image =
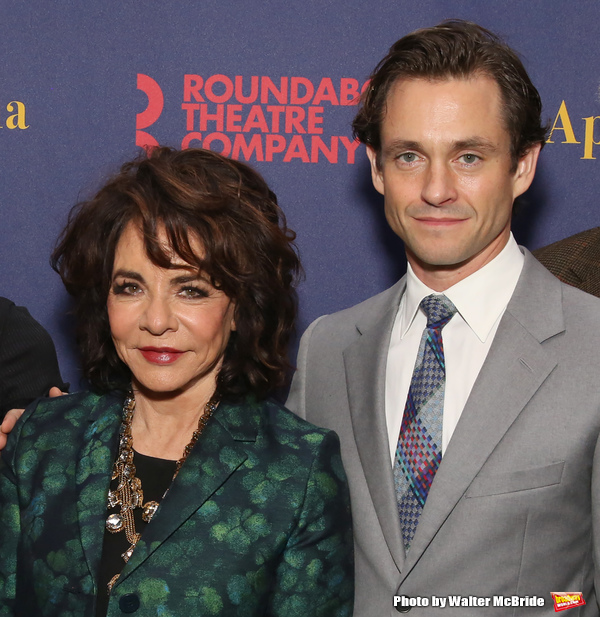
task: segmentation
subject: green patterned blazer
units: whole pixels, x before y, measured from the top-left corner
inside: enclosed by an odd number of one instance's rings
[[[339,454],[339,442],[334,432],[318,429],[273,402],[248,402],[237,405],[221,404],[167,494],[111,593],[108,617],[132,613],[137,616],[186,617],[208,616],[351,617],[353,592],[352,540],[347,485]],[[0,464],[0,616],[5,617],[94,616],[97,576],[101,556],[109,479],[116,454],[123,398],[81,393],[31,404],[11,435]]]

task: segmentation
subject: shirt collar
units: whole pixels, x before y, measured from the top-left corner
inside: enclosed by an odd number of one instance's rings
[[[464,320],[482,342],[485,342],[498,318],[502,315],[514,291],[524,264],[524,258],[511,232],[509,240],[501,252],[491,261],[476,272],[447,289],[444,293],[453,303]],[[401,311],[401,339],[405,336],[412,325],[422,299],[428,295],[436,293],[419,280],[408,263],[406,290]]]

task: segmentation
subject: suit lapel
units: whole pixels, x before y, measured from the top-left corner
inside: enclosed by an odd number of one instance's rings
[[[392,470],[389,455],[389,442],[385,414],[385,374],[390,337],[400,300],[405,288],[405,278],[380,297],[380,307],[371,305],[369,315],[357,323],[358,339],[343,351],[351,419],[355,440],[369,490],[382,531],[391,554],[399,570],[403,568],[404,552],[395,498]]]
[[[101,557],[104,533],[108,492],[112,467],[117,454],[118,442],[117,437],[122,415],[122,400],[111,396],[96,397],[96,404],[91,414],[90,424],[84,436],[84,446],[78,459],[76,473],[77,508],[81,542],[88,568],[95,583]]]
[[[122,572],[117,584],[121,583],[202,506],[230,477],[248,458],[246,442],[255,442],[261,418],[258,405],[247,405],[235,406],[222,403],[208,423],[204,432],[185,462],[167,494],[162,501],[151,523],[147,526],[142,538],[136,546],[131,559]]]
[[[548,272],[527,252],[525,266],[514,294],[502,319],[492,345],[465,407],[434,480],[407,559],[403,577],[411,570],[481,469],[489,456],[531,398],[556,366],[556,359],[542,347],[543,341],[563,331],[562,293],[559,281]]]

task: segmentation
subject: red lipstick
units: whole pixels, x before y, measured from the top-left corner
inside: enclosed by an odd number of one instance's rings
[[[141,348],[138,348],[145,359],[152,364],[163,365],[167,365],[176,361],[184,352],[177,349],[166,347],[145,347]]]

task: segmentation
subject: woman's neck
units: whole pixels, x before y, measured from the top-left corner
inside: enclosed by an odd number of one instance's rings
[[[208,402],[214,393],[214,387],[210,389],[206,388],[201,391],[188,392],[166,395],[146,392],[143,388],[134,384],[134,393],[136,404],[132,424],[133,447],[135,451],[150,456],[173,460],[177,460],[182,457],[185,446],[189,443]]]

